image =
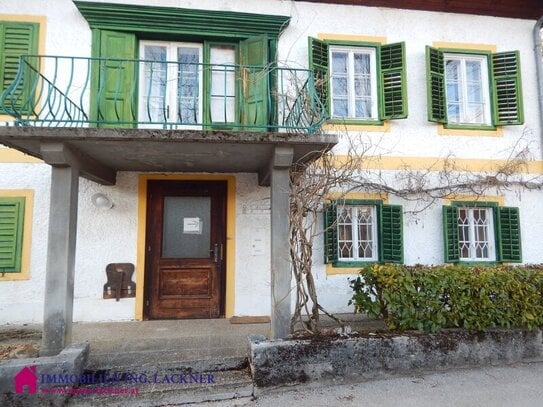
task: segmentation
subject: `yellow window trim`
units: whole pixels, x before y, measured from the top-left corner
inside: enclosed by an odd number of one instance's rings
[[[340,192],[332,192],[326,196],[325,200],[329,201],[341,199],[350,200],[382,200],[384,204],[388,204],[389,199],[388,194],[384,193],[376,193],[354,192],[343,194]]]
[[[452,42],[444,42],[440,41],[438,42],[433,42],[431,47],[440,48],[463,49],[481,51],[497,52],[497,48],[495,44],[487,44]]]
[[[502,127],[498,127],[494,130],[480,130],[458,129],[446,129],[442,123],[438,123],[437,127],[437,131],[438,135],[443,136],[470,136],[493,137],[503,137],[504,133]]]
[[[138,182],[138,204],[137,249],[137,263],[136,270],[137,280],[135,314],[136,320],[143,320],[144,292],[145,254],[147,200],[147,185],[149,180],[160,180],[183,181],[197,180],[204,181],[227,181],[227,187],[226,242],[226,287],[225,310],[225,319],[234,316],[235,296],[235,253],[236,199],[236,178],[234,175],[194,174],[140,174]]]
[[[347,274],[354,275],[358,274],[362,266],[358,267],[335,267],[331,264],[327,263],[325,268],[326,274],[327,276],[336,275],[342,275]]]
[[[38,55],[45,55],[46,27],[46,20],[47,20],[45,16],[32,15],[20,14],[0,14],[0,21],[19,22],[36,23],[39,25],[38,42]],[[0,114],[0,121],[9,122],[13,122],[13,117],[3,114],[5,115]],[[41,65],[40,73],[41,71],[42,75],[45,71],[45,67],[46,61],[44,60]],[[41,109],[39,103],[37,106],[38,111]],[[39,94],[40,89],[36,89],[37,93]]]
[[[13,189],[14,190],[0,190],[0,197],[25,197],[24,225],[23,230],[23,243],[21,259],[21,272],[17,273],[0,273],[0,282],[5,281],[30,280],[30,258],[32,234],[32,220],[34,197],[34,190],[26,189],[17,190]]]
[[[386,133],[390,131],[390,121],[386,121],[381,125],[361,125],[344,123],[340,124],[334,123],[327,123],[322,126],[322,130],[325,131],[339,132],[344,131],[375,132],[381,132]]]
[[[451,205],[453,201],[479,202],[492,202],[497,204],[502,207],[505,205],[505,198],[502,196],[484,196],[470,195],[457,194],[453,195],[450,195],[443,199],[443,205]]]
[[[387,37],[379,36],[356,35],[346,34],[322,33],[318,33],[317,38],[324,41],[341,41],[364,42],[373,42],[383,44],[387,44]]]

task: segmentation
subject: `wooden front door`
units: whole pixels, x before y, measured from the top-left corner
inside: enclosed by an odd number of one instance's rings
[[[225,276],[224,267],[226,211],[226,181],[149,181],[148,190],[145,287],[145,319],[219,318],[224,315]]]

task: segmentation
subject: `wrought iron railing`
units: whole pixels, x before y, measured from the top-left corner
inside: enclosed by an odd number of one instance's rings
[[[11,115],[17,125],[64,127],[144,127],[160,128],[233,129],[255,131],[288,131],[313,133],[319,129],[326,116],[326,109],[317,94],[312,71],[274,66],[250,66],[158,61],[52,56],[21,56],[18,71],[12,83],[0,96],[0,113]]]

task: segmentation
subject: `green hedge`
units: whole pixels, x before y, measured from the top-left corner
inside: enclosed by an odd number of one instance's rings
[[[444,328],[451,328],[455,327],[474,330],[482,330],[492,327],[526,327],[531,329],[543,326],[543,265],[519,266],[514,267],[499,265],[490,267],[453,265],[435,266],[411,266],[374,264],[363,267],[358,278],[349,281],[354,294],[348,305],[355,304],[355,312],[365,313],[371,318],[384,319],[388,327],[393,330],[415,329],[434,332]]]

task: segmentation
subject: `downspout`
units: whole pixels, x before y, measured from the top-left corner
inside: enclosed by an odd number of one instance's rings
[[[536,69],[538,89],[539,103],[540,134],[541,142],[540,149],[541,158],[543,158],[543,48],[541,35],[541,31],[543,24],[543,15],[536,23],[533,30],[534,45],[534,49],[536,61]]]

